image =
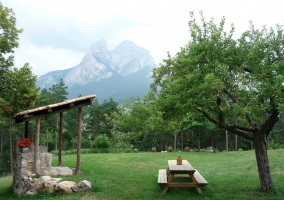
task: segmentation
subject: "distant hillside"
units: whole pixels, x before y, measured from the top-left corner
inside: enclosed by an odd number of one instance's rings
[[[103,40],[99,40],[92,45],[90,49],[79,64],[77,66],[63,70],[53,71],[39,77],[36,84],[42,89],[45,88],[49,88],[54,84],[58,83],[60,79],[63,79],[68,88],[69,95],[68,99],[75,98],[80,94],[84,96],[87,95],[96,94],[99,102],[112,98],[117,102],[121,102],[125,100],[129,100],[132,97],[144,97],[149,90],[149,86],[152,81],[150,78],[152,69],[157,66],[149,51],[137,45],[130,41],[124,41],[113,50],[108,52],[106,42]]]

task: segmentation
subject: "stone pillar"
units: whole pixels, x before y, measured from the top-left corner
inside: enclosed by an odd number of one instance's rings
[[[17,150],[16,161],[16,165],[14,170],[13,183],[13,187],[14,193],[19,194],[35,194],[36,192],[37,179],[33,178],[32,178],[35,174],[31,173],[33,172],[34,164],[34,154],[31,148],[29,149],[31,150],[27,153],[21,153]],[[50,175],[52,154],[50,154],[46,152],[41,152],[43,153],[39,153],[38,160],[38,165],[37,167],[39,176],[40,175]]]

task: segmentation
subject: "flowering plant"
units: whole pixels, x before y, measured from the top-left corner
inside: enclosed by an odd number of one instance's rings
[[[28,138],[23,138],[23,139],[18,141],[17,144],[17,146],[21,148],[25,148],[29,147],[32,143],[30,139]]]

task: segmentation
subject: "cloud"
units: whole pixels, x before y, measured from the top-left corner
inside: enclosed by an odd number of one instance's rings
[[[79,64],[83,57],[85,53],[73,51],[69,49],[59,48],[56,49],[50,46],[40,47],[33,45],[28,42],[21,42],[21,48],[18,48],[15,53],[17,55],[15,58],[15,65],[19,68],[23,66],[27,61],[32,68],[34,74],[38,75],[42,75],[52,71],[69,68],[73,67],[78,64]]]
[[[17,66],[29,61],[33,68],[33,72],[38,75],[42,75],[49,71],[57,69],[65,69],[77,65],[94,42],[101,39],[105,39],[109,50],[113,49],[124,40],[130,40],[139,45],[149,50],[149,51],[158,64],[165,58],[168,51],[173,55],[182,47],[188,43],[189,38],[188,24],[190,11],[194,11],[197,18],[199,18],[199,11],[203,11],[207,19],[214,17],[216,22],[220,21],[221,17],[226,16],[226,20],[228,24],[234,23],[236,28],[236,35],[240,35],[244,31],[248,29],[250,20],[253,20],[258,29],[263,25],[274,26],[282,21],[284,14],[281,9],[281,3],[276,0],[252,0],[248,1],[241,0],[237,1],[219,0],[142,0],[67,0],[2,0],[3,5],[13,9],[16,15],[18,29],[23,27],[24,31],[20,36],[20,46],[15,55]]]

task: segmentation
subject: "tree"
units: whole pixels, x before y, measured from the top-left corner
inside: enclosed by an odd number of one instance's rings
[[[197,139],[197,143],[198,151],[202,150],[201,149],[200,144],[200,133],[205,132],[208,130],[213,129],[213,127],[212,123],[204,121],[204,117],[199,114],[201,113],[188,113],[184,119],[183,121],[182,119],[181,126],[182,130],[189,131],[191,131],[196,134]]]
[[[32,106],[35,102],[38,97],[38,90],[36,84],[36,76],[32,74],[31,68],[27,62],[21,69],[16,68],[12,68],[14,64],[14,48],[18,47],[18,35],[23,31],[16,28],[16,19],[12,10],[3,6],[0,1],[0,115],[5,116],[10,118],[10,116],[20,111],[28,108]],[[16,131],[15,127],[12,127],[11,118],[9,123],[10,143],[10,172],[12,172],[13,166],[13,160],[14,134]],[[1,139],[1,141],[1,147],[3,144]]]
[[[48,89],[50,90],[48,91],[50,91],[52,95],[52,99],[53,103],[57,103],[62,102],[66,100],[67,100],[68,91],[67,93],[68,85],[67,87],[62,79],[60,79],[59,83],[52,85],[52,87]]]
[[[108,123],[107,119],[106,119],[105,115],[109,115],[113,112],[115,112],[119,109],[117,108],[118,104],[119,103],[115,102],[111,97],[109,101],[105,101],[100,105],[99,105],[97,100],[94,101],[92,105],[91,105],[87,108],[89,115],[88,119],[86,119],[86,131],[85,131],[89,136],[89,137],[93,138],[99,135],[100,134],[105,134],[111,138],[111,134],[112,124]]]
[[[154,82],[151,87],[153,92],[157,92],[157,87],[161,88],[157,94],[157,98],[170,102],[175,102],[179,112],[186,114],[188,111],[201,113],[206,119],[219,126],[219,128],[225,129],[237,135],[253,141],[261,187],[261,191],[269,191],[273,188],[273,184],[270,171],[266,147],[266,139],[273,127],[279,118],[279,114],[284,108],[284,55],[284,37],[282,27],[277,25],[276,29],[270,28],[269,30],[264,27],[260,30],[254,28],[253,24],[251,23],[248,31],[244,32],[238,39],[233,39],[234,27],[232,24],[229,32],[225,32],[225,18],[222,18],[219,24],[216,24],[213,19],[206,21],[201,12],[201,25],[196,20],[192,12],[190,22],[189,20],[190,39],[187,45],[180,50],[173,58],[168,53],[168,58],[164,60],[159,68],[154,69],[153,74]]]
[[[8,116],[17,112],[22,109],[26,108],[34,104],[35,101],[38,96],[37,88],[35,82],[37,77],[33,75],[29,66],[27,62],[21,69],[13,68],[12,70],[11,68],[14,64],[14,48],[18,47],[18,35],[24,30],[16,28],[16,19],[13,10],[5,7],[4,7],[0,1],[0,28],[1,32],[0,37],[0,111],[4,112]]]
[[[0,28],[1,32],[0,43],[0,77],[8,71],[10,67],[14,65],[14,58],[13,54],[14,52],[14,48],[18,47],[18,41],[19,37],[18,35],[24,30],[20,29],[17,29],[16,26],[16,18],[15,18],[13,10],[3,6],[1,2],[0,3]],[[1,77],[0,82],[0,93],[2,90],[1,86],[3,82],[6,82]]]
[[[159,128],[163,127],[162,113],[160,111],[156,111],[151,103],[147,99],[142,100],[139,98],[134,98],[129,102],[125,101],[121,107],[117,111],[107,115],[106,118],[109,123],[113,125],[113,132],[118,133],[123,133],[125,137],[134,147],[146,150],[148,146],[144,143],[143,148],[141,144],[145,142],[151,145],[152,141],[149,141],[149,139],[153,140],[153,139],[157,140],[153,136],[157,133]]]

